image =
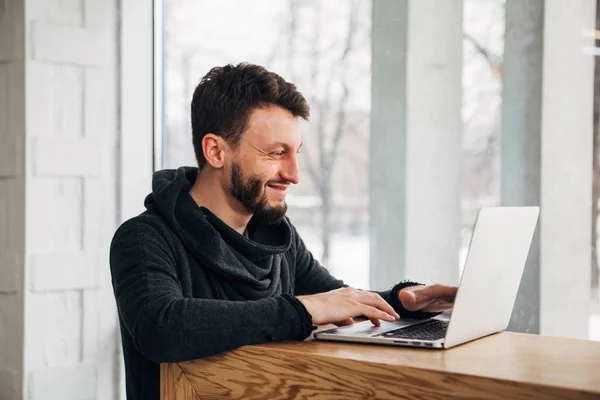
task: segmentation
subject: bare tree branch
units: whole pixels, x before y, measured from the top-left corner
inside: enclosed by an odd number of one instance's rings
[[[288,4],[289,14],[289,18],[287,26],[287,55],[286,59],[287,63],[287,67],[290,77],[293,82],[298,82],[298,77],[294,67],[296,59],[296,45],[298,29],[299,11],[300,4],[298,0],[289,0]],[[316,168],[308,146],[306,146],[302,152],[303,157],[305,160],[308,171],[311,178],[314,182],[320,193],[321,189],[320,175]],[[313,50],[314,54],[312,55],[318,57],[318,50]],[[313,74],[318,73],[318,68],[314,68]],[[310,101],[313,105],[316,104],[314,99]],[[316,79],[316,76],[312,76],[313,80]],[[314,88],[314,81],[312,86]]]
[[[296,4],[297,0],[289,0],[288,7],[291,17],[287,25],[283,24],[279,26],[277,40],[273,47],[266,58],[266,66],[272,66],[277,57],[280,53],[286,37],[287,37],[288,52],[294,50],[293,42],[295,36],[296,22]],[[290,69],[289,62],[288,65],[288,70],[292,78],[295,78],[294,71]]]
[[[321,158],[320,169],[322,173],[319,178],[320,192],[323,193],[326,189],[326,187],[329,183],[326,177],[326,172],[329,167],[327,161],[330,156],[327,151],[325,140],[327,136],[326,127],[327,119],[330,113],[332,88],[335,81],[335,68],[330,68],[330,74],[326,83],[325,91],[323,95],[323,99],[320,103],[319,112],[319,117],[317,127],[317,133],[319,140],[319,152]]]
[[[493,54],[473,37],[469,34],[463,31],[463,37],[471,43],[477,52],[479,54],[487,60],[491,70],[496,76],[501,77],[502,75],[502,62],[501,57]]]
[[[342,74],[342,78],[343,92],[338,105],[338,111],[335,135],[334,137],[328,164],[327,169],[327,178],[329,181],[338,151],[339,143],[344,129],[346,114],[346,110],[350,92],[350,84],[348,80],[349,55],[353,47],[354,32],[356,31],[356,1],[351,2],[351,8],[349,14],[349,26],[344,49],[342,54],[341,61],[343,67]]]
[[[314,18],[313,35],[311,39],[310,60],[310,71],[311,103],[319,109],[319,129],[320,127],[324,112],[323,107],[326,102],[321,103],[318,98],[318,93],[316,89],[318,86],[320,71],[321,54],[319,46],[319,42],[321,38],[321,28],[320,7],[320,3],[315,3],[317,8],[316,11],[317,16]],[[318,143],[317,161],[320,170],[323,170],[325,163],[326,154],[324,133],[320,129],[317,135]],[[320,191],[322,190],[323,184],[322,178],[320,176],[317,182]]]
[[[287,30],[288,30],[288,35],[287,39],[288,44],[287,65],[288,72],[293,82],[297,82],[297,77],[295,72],[294,63],[295,53],[296,47],[295,40],[296,42],[298,19],[298,0],[289,0],[289,7],[290,17]]]
[[[313,160],[309,150],[308,150],[305,146],[301,152],[301,153],[306,162],[307,168],[309,172],[311,178],[314,182],[318,189],[320,193],[321,191],[321,186],[320,188],[321,180],[319,174],[315,168]]]
[[[324,5],[319,1],[289,0],[290,18],[287,22],[287,64],[292,79],[297,82],[301,79],[307,87],[308,96],[311,106],[313,119],[311,137],[316,136],[312,146],[306,145],[302,152],[303,159],[306,163],[306,170],[313,181],[322,201],[321,208],[321,237],[323,245],[322,261],[326,263],[330,253],[334,205],[334,189],[331,184],[334,167],[341,154],[347,155],[356,163],[365,162],[363,153],[351,154],[342,150],[340,145],[342,137],[357,133],[361,128],[362,120],[353,121],[349,114],[348,107],[355,84],[352,77],[356,66],[351,65],[352,55],[359,41],[359,18],[358,9],[360,2],[356,0],[349,1],[347,31],[341,41],[335,40],[324,40],[325,21],[322,15]],[[307,5],[312,15],[304,24],[310,23],[312,29],[300,29],[298,10]],[[294,66],[299,65],[298,61],[307,63],[308,69],[294,71]],[[335,54],[341,50],[340,55]],[[338,87],[342,93],[337,92]]]
[[[472,44],[479,54],[485,58],[491,63],[495,62],[495,58],[488,49],[487,49],[477,41],[474,37],[469,34],[465,32],[463,32],[463,37],[468,40]]]

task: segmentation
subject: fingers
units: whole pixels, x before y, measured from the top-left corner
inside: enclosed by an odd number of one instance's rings
[[[339,327],[344,326],[353,325],[354,323],[354,322],[353,318],[348,318],[348,319],[341,321],[335,322],[334,324]]]
[[[435,308],[432,303],[439,302],[445,302],[446,304],[436,308],[444,308],[443,310],[451,308],[456,296],[457,291],[457,287],[435,284],[437,285],[408,287],[399,293],[399,298],[405,308],[410,311],[414,311],[421,310],[426,311]]]
[[[420,301],[417,300],[417,296],[411,291],[401,291],[399,294],[399,298],[404,308],[409,311],[415,311],[420,309],[428,305],[429,300],[424,300],[422,297]]]
[[[379,319],[391,322],[395,321],[396,319],[395,317],[389,314],[374,307],[368,305],[362,304],[358,304],[358,312],[362,315],[367,316],[373,323],[373,319]]]
[[[372,325],[379,326],[381,325],[381,323],[379,319],[371,318],[370,317],[370,321],[374,324]]]
[[[358,291],[359,301],[364,304],[374,307],[390,315],[395,317],[395,319],[399,319],[400,317],[395,311],[392,306],[383,299],[379,294],[371,292]]]
[[[458,288],[454,286],[450,286],[438,284],[427,286],[416,289],[415,291],[423,294],[424,296],[435,299],[450,302],[454,302],[457,292]]]
[[[436,301],[423,308],[422,311],[427,312],[443,312],[452,309],[454,304],[449,302],[441,301]]]

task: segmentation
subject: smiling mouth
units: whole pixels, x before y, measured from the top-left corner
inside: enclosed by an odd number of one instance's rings
[[[277,184],[267,184],[268,187],[274,190],[279,194],[283,194],[282,195],[286,194],[287,188],[288,187],[287,185]]]
[[[287,190],[287,185],[286,185],[268,184],[267,186],[274,189],[283,191]]]

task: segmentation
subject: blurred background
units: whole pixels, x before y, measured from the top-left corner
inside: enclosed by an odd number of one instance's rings
[[[600,340],[600,300],[598,292],[597,226],[600,189],[600,0],[0,0],[0,399],[125,399],[119,331],[108,267],[108,247],[117,225],[141,212],[154,170],[195,164],[191,136],[189,103],[195,86],[211,67],[245,61],[262,65],[295,83],[311,105],[311,120],[303,125],[304,147],[301,156],[301,180],[288,197],[289,215],[311,251],[334,275],[361,289],[387,289],[400,279],[459,284],[478,208],[500,205],[541,205],[540,221],[508,330],[546,335]]]

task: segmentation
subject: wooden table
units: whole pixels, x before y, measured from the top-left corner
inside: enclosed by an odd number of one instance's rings
[[[408,399],[412,398],[425,399],[600,399],[600,342],[566,339],[504,332],[447,350],[415,349],[384,346],[314,341],[277,343],[247,346],[222,354],[194,361],[161,365],[161,400],[184,399]]]

